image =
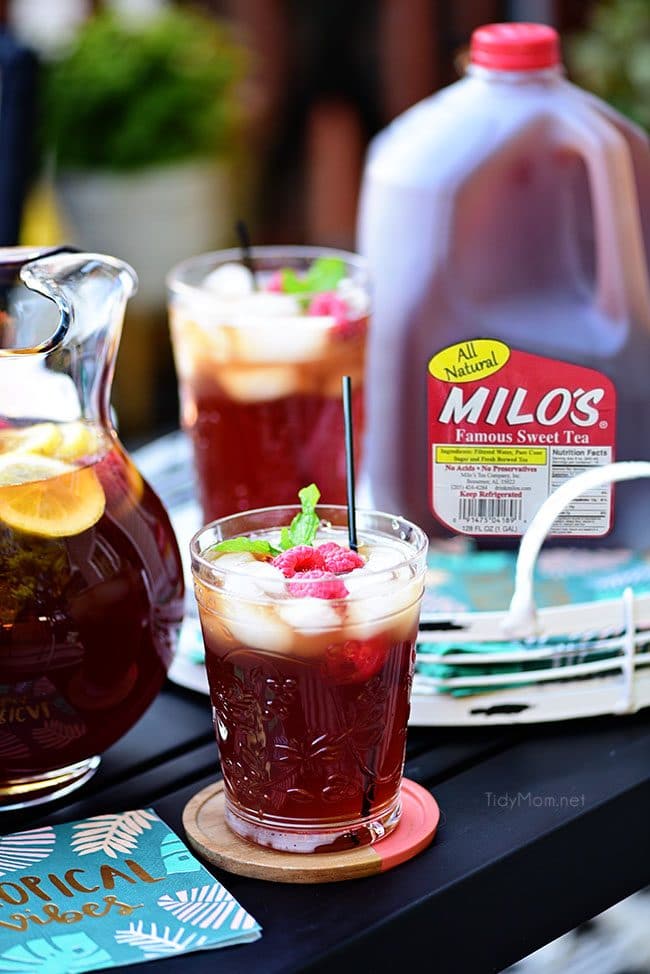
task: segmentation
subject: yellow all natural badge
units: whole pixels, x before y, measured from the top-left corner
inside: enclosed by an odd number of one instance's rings
[[[440,351],[430,359],[428,368],[433,378],[450,383],[463,383],[485,378],[499,371],[510,359],[510,347],[497,339],[476,339],[455,344]]]

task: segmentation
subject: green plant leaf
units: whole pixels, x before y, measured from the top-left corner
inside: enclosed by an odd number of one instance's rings
[[[122,21],[109,9],[86,20],[71,46],[56,59],[44,66],[41,120],[43,147],[54,155],[59,169],[133,170],[185,160],[232,155],[241,122],[242,109],[238,89],[249,59],[226,23],[188,8],[170,7],[137,25]]]
[[[290,525],[282,527],[280,537],[280,548],[275,548],[267,540],[238,537],[225,540],[214,545],[209,550],[216,553],[249,552],[253,554],[270,555],[274,556],[291,548],[301,545],[312,545],[317,532],[320,521],[315,509],[320,499],[320,492],[316,485],[312,483],[300,490],[298,495],[301,505],[301,512],[294,517]]]
[[[570,76],[578,85],[589,90],[650,131],[650,20],[648,14],[648,0],[601,0],[592,7],[587,25],[575,34],[564,39],[564,49]]]
[[[307,514],[313,512],[320,499],[321,494],[317,486],[313,483],[308,486],[301,489],[298,494],[303,513]]]
[[[280,275],[282,286],[282,292],[289,294],[300,294],[306,292],[308,289],[305,278],[301,278],[297,275],[296,271],[290,268],[285,268],[280,271]]]
[[[282,550],[287,550],[294,546],[293,545],[289,528],[285,526],[281,530],[280,545]]]
[[[302,509],[293,519],[289,528],[283,528],[281,534],[281,544],[284,550],[301,545],[312,545],[319,526],[319,518],[315,510],[321,495],[316,485],[312,484],[299,490],[299,497]]]
[[[320,257],[313,262],[304,276],[300,276],[293,268],[285,268],[280,271],[283,293],[298,295],[305,294],[315,294],[334,290],[345,274],[345,263],[342,258],[328,257]]]
[[[345,263],[342,258],[330,257],[321,257],[314,261],[309,270],[306,276],[310,292],[319,293],[334,290],[345,275]]]
[[[249,552],[253,554],[274,555],[281,553],[278,549],[272,546],[268,541],[261,539],[252,539],[244,537],[238,537],[225,540],[214,545],[209,550],[210,552],[227,553]]]

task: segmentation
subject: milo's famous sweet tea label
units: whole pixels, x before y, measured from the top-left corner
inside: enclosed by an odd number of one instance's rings
[[[430,359],[428,370],[430,504],[434,515],[454,533],[478,535],[522,535],[543,501],[564,481],[589,468],[606,464],[614,459],[616,416],[616,389],[610,380],[598,371],[519,351],[498,340],[482,338],[458,343],[441,350]],[[570,504],[554,523],[552,536],[597,537],[605,535],[612,527],[612,489],[609,485],[591,490]]]

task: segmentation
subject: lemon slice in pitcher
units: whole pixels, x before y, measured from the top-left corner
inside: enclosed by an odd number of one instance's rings
[[[51,538],[73,536],[90,528],[101,518],[105,507],[105,494],[96,474],[91,467],[79,468],[55,459],[35,454],[14,453],[0,457],[0,521],[13,528],[34,535]]]
[[[36,453],[51,454],[55,452],[61,444],[62,436],[59,428],[56,423],[44,422],[21,428],[0,429],[0,457],[10,453]]]
[[[84,457],[88,457],[98,452],[100,444],[99,436],[93,428],[82,422],[65,423],[59,427],[61,440],[52,451],[40,451],[50,453],[62,460],[74,460]]]

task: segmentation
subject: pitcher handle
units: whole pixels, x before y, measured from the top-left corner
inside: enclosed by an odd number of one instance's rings
[[[0,288],[11,284],[20,273],[31,263],[40,259],[61,254],[79,253],[78,248],[66,245],[48,247],[30,246],[19,246],[12,248],[3,248],[0,257]],[[68,332],[72,317],[72,312],[67,302],[61,302],[58,307],[59,311],[59,320],[56,331],[40,344],[34,347],[16,348],[0,348],[0,358],[49,352],[63,341]]]
[[[557,120],[558,128],[556,135],[558,147],[570,149],[580,155],[586,166],[594,215],[596,259],[596,301],[603,312],[617,322],[632,319],[642,321],[650,332],[650,288],[633,166],[628,147],[623,136],[595,110],[589,109],[588,125],[569,113]]]
[[[0,285],[12,283],[23,266],[32,261],[62,253],[78,253],[78,248],[66,245],[45,247],[41,246],[18,246],[10,248],[0,248]]]

